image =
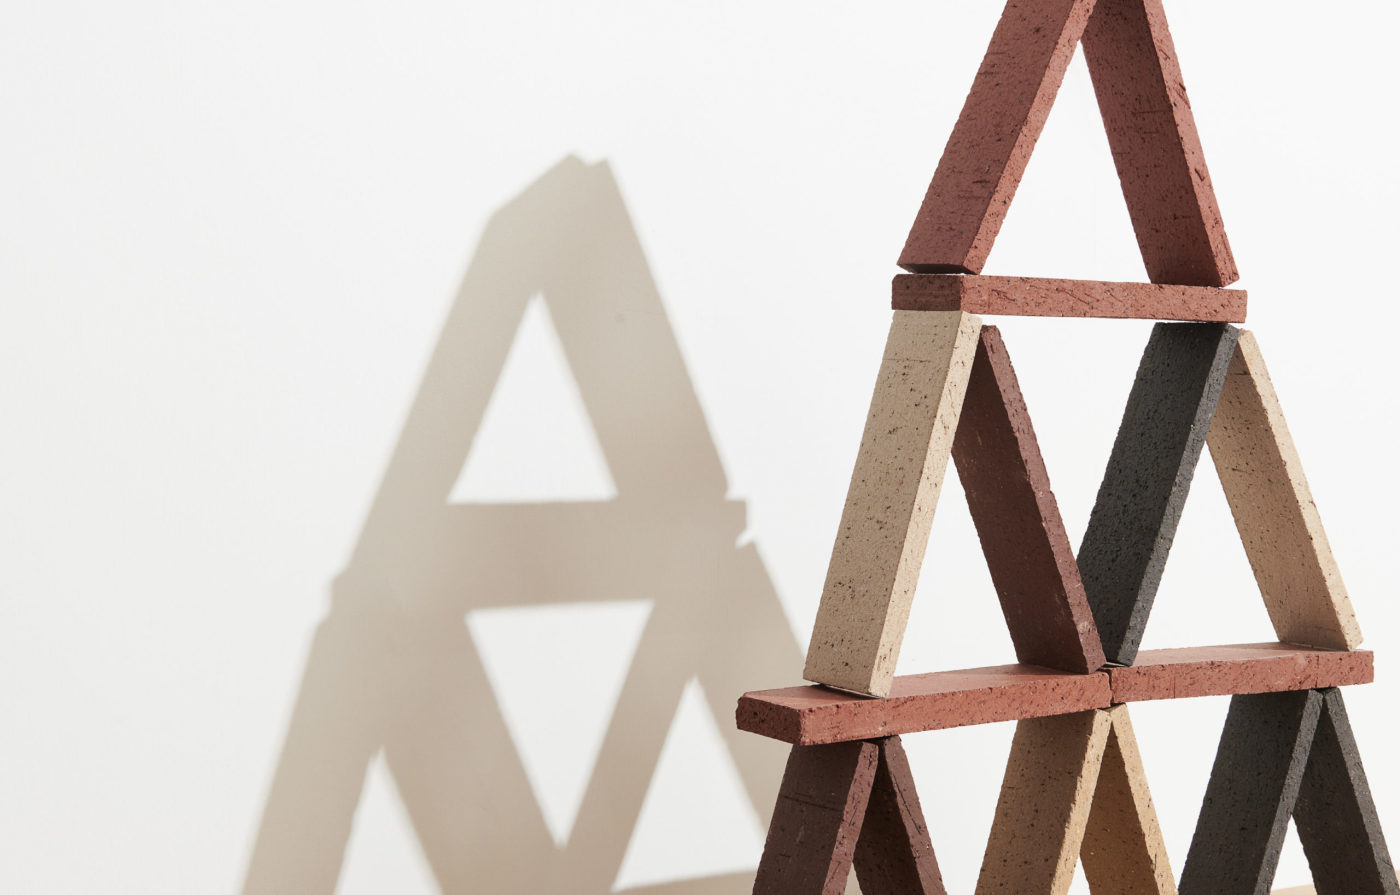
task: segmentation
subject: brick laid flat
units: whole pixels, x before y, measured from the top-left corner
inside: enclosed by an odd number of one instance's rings
[[[1196,286],[983,275],[931,274],[901,274],[894,277],[892,285],[892,306],[898,310],[925,311],[961,311],[983,315],[996,315],[1169,320],[1173,321],[1241,323],[1246,319],[1247,294],[1245,290]]]
[[[1373,655],[1370,651],[1333,652],[1277,642],[1144,651],[1132,667],[1113,667],[1087,674],[1068,673],[1033,665],[1017,664],[895,677],[890,697],[872,698],[821,686],[800,686],[748,692],[740,698],[735,716],[739,729],[802,746],[870,739],[913,732],[1056,715],[1136,701],[1307,690],[1368,683],[1374,679]]]
[[[896,677],[889,697],[873,699],[817,686],[794,687],[746,693],[739,701],[736,717],[738,728],[798,745],[832,743],[1000,721],[1027,719],[1110,706],[1109,679],[1107,673],[1074,674],[1028,665],[1001,666]]]
[[[1291,691],[1369,683],[1374,679],[1373,654],[1369,651],[1350,652],[1315,649],[1282,643],[1261,643],[1190,648],[1141,651],[1134,666],[1108,668],[1114,703],[1207,696]]]

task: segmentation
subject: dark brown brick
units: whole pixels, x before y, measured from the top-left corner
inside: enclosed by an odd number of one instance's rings
[[[1093,0],[1009,0],[937,168],[899,260],[899,266],[914,272],[981,271],[1093,7]]]
[[[1301,842],[1310,865],[1317,895],[1400,895],[1397,879],[1339,689],[1323,690],[1323,709],[1293,814]]]
[[[877,740],[880,761],[855,853],[854,864],[862,895],[946,895],[941,876],[917,794],[907,757],[897,736]]]
[[[1104,656],[1070,543],[1056,503],[1023,396],[998,329],[983,326],[952,450],[953,455],[1019,662],[1075,672],[1096,671],[1104,662]]]
[[[1043,278],[946,274],[901,274],[894,276],[892,306],[897,310],[943,311],[958,310],[983,315],[1046,316],[1056,317],[1145,319],[1208,322],[1243,322],[1246,316],[1247,294],[1244,290],[1146,283],[1089,281]]]
[[[753,890],[754,895],[842,895],[846,886],[878,764],[878,749],[874,743],[855,742],[830,745],[794,747],[788,760]]]

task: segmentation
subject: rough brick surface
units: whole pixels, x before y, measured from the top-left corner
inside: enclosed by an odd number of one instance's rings
[[[953,447],[953,455],[1019,662],[1081,673],[1097,670],[1104,662],[1104,655],[1070,544],[1050,484],[1028,412],[999,331],[993,327],[983,327]]]
[[[896,311],[893,320],[822,595],[803,674],[807,680],[880,697],[888,693],[964,397],[982,323],[975,316],[956,312],[927,314]]]
[[[1392,864],[1340,691],[1332,689],[1323,692],[1323,709],[1294,810],[1294,820],[1310,866],[1318,895],[1400,895],[1395,869]]]
[[[1131,665],[1141,640],[1237,338],[1237,329],[1223,324],[1157,323],[1143,355],[1078,556],[1079,568],[1108,660]]]
[[[1208,434],[1210,451],[1275,630],[1280,640],[1334,649],[1354,649],[1362,642],[1361,632],[1264,362],[1252,332],[1241,333]]]
[[[1141,758],[1126,706],[1117,706],[1107,712],[1112,723],[1079,856],[1092,892],[1119,895],[1176,895],[1176,888],[1160,827],[1152,802]]]
[[[1078,674],[1022,665],[1010,665],[895,677],[890,697],[875,700],[811,685],[745,693],[738,702],[736,724],[742,730],[801,745],[865,739],[929,730],[1074,712],[1110,706],[1109,679],[1107,673]]]
[[[1145,283],[1091,281],[1041,278],[945,274],[896,274],[892,286],[892,306],[901,310],[940,311],[960,310],[983,315],[1043,316],[1085,318],[1116,318],[1239,323],[1246,318],[1247,294],[1244,290]]]
[[[1083,47],[1121,184],[1148,274],[1153,282],[1224,287],[1238,277],[1160,0],[1099,0],[1083,36]]]
[[[1093,7],[1093,0],[1010,0],[1005,8],[901,254],[898,265],[913,272],[981,271]]]
[[[878,740],[879,765],[855,853],[854,864],[862,895],[946,895],[908,761],[898,736]]]
[[[1262,643],[1193,648],[1140,651],[1133,666],[1107,668],[1114,703],[1220,695],[1292,691],[1368,683],[1374,679],[1373,654],[1368,651],[1349,652],[1311,649],[1283,643]]]
[[[874,743],[858,742],[812,747],[794,747],[788,761],[754,885],[754,895],[840,895],[844,892],[878,765],[878,749]]]
[[[1091,711],[1018,722],[976,890],[977,895],[1022,895],[1028,893],[1063,895],[1068,891],[1088,821],[1090,805],[1112,722],[1107,711]]]
[[[1198,821],[1179,884],[1180,895],[1268,895],[1291,813],[1298,794],[1324,699],[1316,690],[1298,692],[1237,696],[1233,697]]]

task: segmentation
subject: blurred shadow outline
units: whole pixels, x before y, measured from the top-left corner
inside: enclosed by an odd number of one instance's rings
[[[685,683],[697,675],[764,829],[774,801],[786,751],[729,724],[736,696],[756,682],[788,680],[800,669],[801,654],[755,547],[735,545],[745,528],[744,503],[726,500],[726,476],[622,197],[608,165],[567,157],[491,216],[453,304],[350,561],[333,583],[330,612],[318,627],[244,880],[243,895],[334,893],[369,764],[381,750],[438,884],[449,894],[483,891],[604,893],[611,891]],[[486,608],[624,599],[651,598],[653,607],[566,847],[554,845],[464,620],[468,611]],[[543,294],[616,485],[616,499],[594,503],[449,504],[447,498],[475,437],[528,301]],[[749,890],[753,875],[741,872],[630,890],[658,895],[736,895]]]

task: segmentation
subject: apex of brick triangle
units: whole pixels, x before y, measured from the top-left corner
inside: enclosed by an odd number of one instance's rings
[[[981,272],[1050,110],[1076,46],[1082,43],[1121,185],[1149,277],[1155,283],[1223,287],[1238,277],[1160,0],[1009,0],[899,258],[900,266],[914,273]]]

